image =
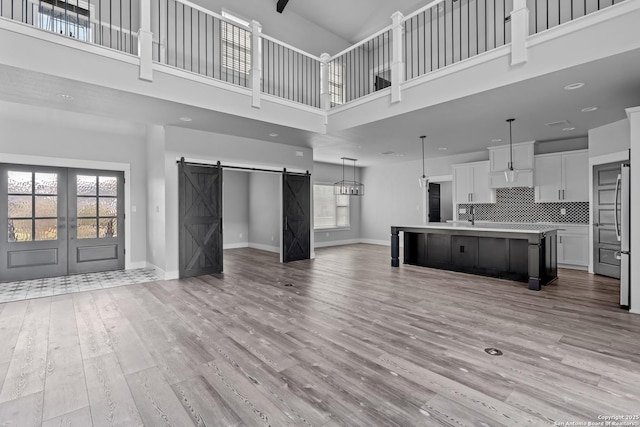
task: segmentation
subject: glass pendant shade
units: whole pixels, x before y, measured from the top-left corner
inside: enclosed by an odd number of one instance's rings
[[[512,183],[512,184],[516,182],[518,177],[518,171],[516,170],[511,166],[511,167],[504,171],[505,177],[507,183]]]

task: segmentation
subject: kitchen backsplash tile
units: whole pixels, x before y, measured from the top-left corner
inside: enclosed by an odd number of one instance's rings
[[[589,224],[589,202],[548,203],[535,203],[535,188],[520,187],[516,188],[509,188],[497,189],[495,204],[475,204],[475,219],[479,221],[514,222],[544,222]],[[459,214],[459,220],[467,220],[472,217],[468,214],[470,204],[460,204],[457,209],[463,208],[467,209],[467,214]],[[566,209],[566,215],[561,215],[561,209]]]

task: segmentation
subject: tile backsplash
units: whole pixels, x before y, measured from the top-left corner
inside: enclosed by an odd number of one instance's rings
[[[589,224],[589,202],[541,203],[535,203],[535,188],[519,187],[517,188],[509,188],[497,189],[495,204],[475,204],[475,219],[479,221],[514,222],[544,222]],[[459,214],[459,220],[467,220],[471,218],[469,212],[470,204],[459,204],[456,208],[466,208],[467,214]],[[561,215],[561,209],[566,209],[566,215]]]

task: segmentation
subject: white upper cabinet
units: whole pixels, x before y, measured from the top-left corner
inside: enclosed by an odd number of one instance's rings
[[[528,142],[513,144],[513,166],[518,172],[516,182],[512,184],[507,182],[504,173],[508,166],[510,159],[510,149],[509,145],[493,147],[489,147],[490,159],[490,188],[521,187],[532,187],[534,184],[534,142]]]
[[[455,193],[454,200],[455,205],[456,204],[495,203],[495,191],[489,187],[489,172],[490,168],[488,161],[480,162],[456,165],[453,166],[453,176]]]
[[[589,202],[588,183],[588,150],[579,150],[578,151],[548,154],[535,156],[535,202]]]

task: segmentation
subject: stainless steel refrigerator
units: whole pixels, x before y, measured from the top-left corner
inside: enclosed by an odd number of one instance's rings
[[[630,308],[630,230],[631,225],[630,216],[630,198],[631,194],[630,185],[630,164],[622,164],[616,187],[616,203],[615,222],[617,238],[621,245],[621,248],[618,256],[621,262],[620,297],[620,306],[627,309]]]

